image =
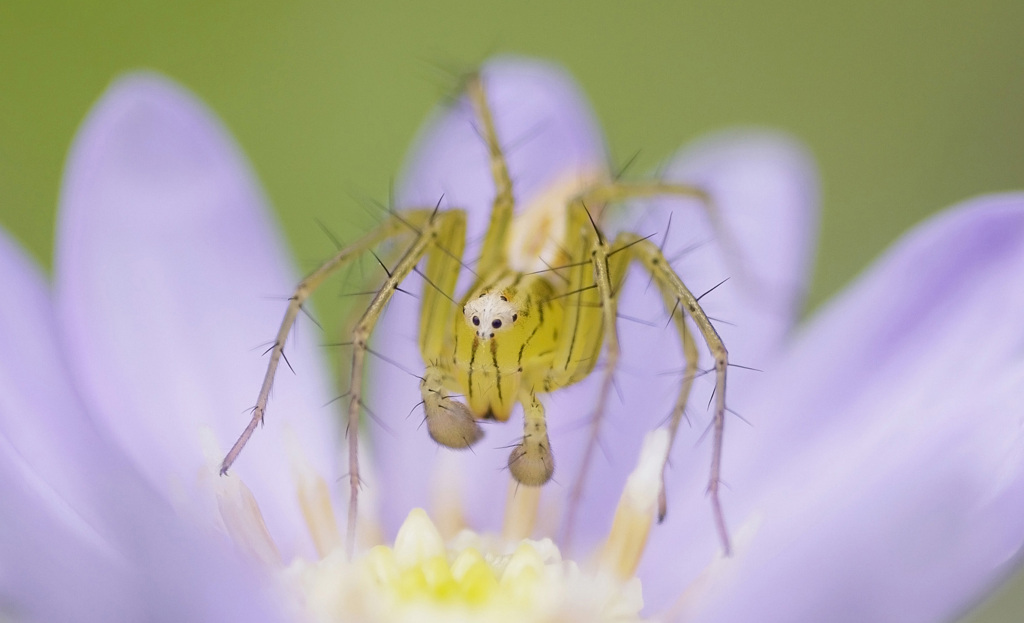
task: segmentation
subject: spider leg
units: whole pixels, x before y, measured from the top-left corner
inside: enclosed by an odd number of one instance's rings
[[[591,251],[599,241],[596,231],[585,208],[577,201],[569,213],[566,240],[566,252],[569,256],[565,275],[568,281],[564,292],[558,295],[558,302],[564,310],[550,372],[542,388],[545,393],[574,383],[586,377],[594,369],[601,347],[603,313],[601,287],[597,282]]]
[[[684,362],[683,378],[678,395],[669,419],[669,450],[667,456],[670,456],[677,432],[685,413],[686,408],[698,370],[698,359],[699,355],[695,341],[686,322],[684,313],[675,313],[678,303],[678,299],[672,299],[671,314],[683,346]],[[658,522],[663,521],[667,513],[667,502],[665,486],[665,475],[668,465],[668,460],[662,465],[661,480],[661,489],[659,493],[658,508]],[[667,308],[670,301],[669,297],[665,297]]]
[[[603,205],[630,199],[671,196],[682,198],[691,198],[697,200],[706,214],[712,229],[723,252],[723,259],[732,275],[738,280],[762,292],[766,291],[766,286],[758,281],[742,262],[741,248],[729,228],[726,227],[718,208],[709,193],[700,187],[687,184],[656,180],[631,182],[627,181],[617,181],[593,187],[581,195],[580,199],[588,205]]]
[[[452,220],[437,232],[434,251],[428,254],[425,270],[421,275],[426,282],[423,289],[419,333],[420,352],[427,366],[419,384],[428,432],[436,442],[450,448],[461,449],[470,447],[484,435],[476,419],[464,402],[451,398],[448,389],[456,384],[450,373],[455,331],[451,306],[459,307],[453,296],[461,265],[461,258],[465,244],[466,221],[464,217]],[[456,312],[454,317],[458,323],[462,313]]]
[[[635,182],[617,181],[612,183],[596,186],[590,189],[579,198],[589,205],[602,205],[628,199],[669,195],[694,198],[700,201],[705,207],[709,214],[716,215],[717,211],[708,193],[700,187],[684,184],[654,180]]]
[[[715,361],[716,385],[716,400],[713,424],[713,444],[712,463],[708,486],[716,527],[726,553],[731,549],[719,498],[722,442],[724,428],[727,351],[719,336],[694,295],[685,286],[657,245],[635,234],[624,233],[616,239],[614,254],[639,260],[657,283],[667,306],[672,310],[673,318],[682,341],[686,366],[682,385],[671,415],[669,427],[672,444],[684,413],[697,370],[697,352],[685,320],[685,315],[689,315],[697,326]],[[725,226],[710,195],[701,188],[686,184],[655,180],[635,182],[618,181],[593,187],[577,199],[593,206],[636,198],[662,196],[690,197],[697,200],[703,207],[725,253],[724,259],[738,278],[756,285],[739,260],[738,246]],[[667,507],[663,483],[667,460],[662,472],[662,489],[659,499],[659,521],[664,518]],[[679,305],[684,310],[677,316],[674,311]]]
[[[467,85],[467,93],[480,126],[478,130],[481,134],[487,146],[491,172],[496,192],[492,208],[489,226],[485,236],[477,272],[483,276],[506,265],[506,243],[514,209],[514,200],[511,181],[506,160],[498,140],[492,113],[487,97],[482,78],[478,73],[469,78]]]
[[[716,382],[715,403],[712,428],[713,432],[712,458],[707,491],[711,502],[716,527],[726,555],[730,552],[730,541],[719,497],[722,451],[726,406],[725,402],[728,353],[723,342],[697,299],[679,277],[656,244],[635,234],[623,233],[618,238],[616,247],[624,249],[624,253],[639,261],[652,276],[666,301],[678,301],[681,310],[693,320],[701,334],[713,358]],[[687,371],[676,405],[673,410],[670,430],[674,436],[683,413],[696,370],[696,353],[687,343],[685,325],[679,331],[687,362]],[[681,318],[677,321],[677,327],[686,324]],[[664,509],[660,501],[659,513],[663,515]],[[661,490],[664,496],[664,479]]]
[[[461,308],[453,296],[462,264],[466,233],[466,217],[461,211],[458,217],[444,216],[448,224],[441,224],[434,234],[433,249],[428,255],[422,276],[425,282],[422,292],[419,337],[420,352],[425,362],[441,362],[444,354],[451,355],[449,350],[454,329],[452,322],[452,307]]]
[[[575,312],[582,322],[577,321],[577,328],[582,325],[584,336],[582,349],[593,353],[578,368],[588,374],[593,367],[603,343],[605,351],[605,366],[594,412],[591,416],[589,433],[580,467],[570,491],[567,510],[565,540],[569,540],[581,499],[586,476],[599,440],[600,429],[613,384],[613,377],[621,353],[616,324],[617,312],[616,291],[624,279],[629,258],[626,254],[613,255],[611,248],[582,201],[576,200],[570,207],[570,232],[578,232],[584,237],[584,244],[580,246],[584,256],[574,261],[581,273],[588,274],[595,287],[589,291],[590,299],[596,299],[596,303],[588,306],[577,305]],[[565,379],[566,385],[574,380],[576,373],[570,373],[571,378]],[[568,341],[570,350],[576,339]],[[566,309],[566,319],[570,316],[571,309]],[[564,362],[571,362],[571,352]]]
[[[402,281],[411,273],[422,258],[429,253],[428,265],[439,255],[446,255],[436,242],[455,232],[463,232],[465,227],[465,213],[457,209],[439,213],[433,212],[422,227],[416,238],[392,270],[363,314],[354,326],[351,333],[352,357],[347,429],[349,433],[349,463],[350,501],[347,526],[347,551],[350,557],[354,549],[358,491],[360,486],[358,456],[358,424],[362,404],[363,378],[369,338],[383,311]]]
[[[400,215],[393,215],[375,229],[341,250],[302,280],[289,299],[289,303],[270,351],[270,358],[252,415],[250,422],[222,461],[220,474],[226,474],[252,435],[256,427],[262,423],[275,375],[281,359],[288,336],[304,303],[326,278],[358,256],[381,242],[402,235],[411,226],[415,228],[427,220],[432,212],[426,210],[413,210]]]
[[[464,231],[465,215],[460,210],[438,213],[434,210],[413,210],[399,214],[394,214],[377,228],[342,250],[303,279],[291,297],[270,354],[270,359],[251,420],[222,462],[221,473],[227,472],[263,418],[276,372],[281,359],[287,338],[302,306],[327,277],[359,255],[379,243],[399,236],[411,230],[415,233],[415,239],[391,272],[351,331],[351,341],[353,348],[347,426],[349,433],[349,464],[350,500],[347,531],[347,550],[351,554],[354,546],[358,491],[360,484],[358,453],[358,424],[362,401],[362,387],[368,340],[383,310],[402,282],[426,253],[433,251],[436,256],[437,240]]]

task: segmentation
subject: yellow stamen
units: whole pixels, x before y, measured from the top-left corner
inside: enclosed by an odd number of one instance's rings
[[[431,558],[445,555],[446,550],[444,542],[439,532],[423,509],[416,508],[411,511],[396,535],[394,549],[396,560],[399,566],[404,569],[416,566]]]
[[[332,505],[328,488],[323,478],[316,476],[311,478],[307,477],[300,477],[298,484],[298,493],[300,506],[317,551],[320,556],[324,556],[340,545],[341,539]]]
[[[233,472],[222,476],[218,475],[220,458],[223,452],[212,429],[203,425],[199,430],[199,444],[207,465],[198,473],[198,479],[204,489],[212,493],[212,497],[224,528],[242,552],[271,567],[279,567],[283,564],[281,555],[268,531],[258,504],[250,489]]]
[[[601,551],[598,564],[600,568],[624,580],[634,575],[645,547],[650,528],[655,516],[660,488],[660,473],[669,449],[669,432],[665,429],[656,429],[645,437],[637,466],[628,478],[616,510],[611,531]]]
[[[298,499],[302,513],[319,556],[324,557],[340,545],[341,538],[331,500],[329,489],[324,479],[313,470],[292,431],[288,430],[285,439],[291,466],[291,472],[296,484]]]
[[[273,566],[281,566],[281,556],[268,531],[256,500],[246,485],[237,477],[229,474],[217,479],[217,487],[216,496],[219,512],[229,533],[238,546],[244,551],[266,564]]]
[[[480,552],[472,547],[462,551],[451,565],[452,576],[460,587],[460,593],[465,602],[474,606],[478,606],[484,603],[496,593],[499,587],[498,579],[492,566],[488,564]]]

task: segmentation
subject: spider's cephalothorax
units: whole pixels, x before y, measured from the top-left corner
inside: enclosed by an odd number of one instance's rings
[[[401,284],[425,258],[425,286],[421,299],[419,349],[427,365],[420,384],[427,429],[434,440],[451,448],[468,448],[482,437],[479,419],[507,420],[516,404],[523,405],[524,433],[507,460],[510,473],[521,484],[538,487],[551,479],[555,462],[547,431],[542,395],[578,382],[592,373],[603,351],[605,364],[588,445],[569,497],[569,523],[597,440],[597,431],[618,359],[617,296],[631,262],[642,265],[660,292],[679,335],[687,367],[668,426],[672,437],[680,423],[697,370],[698,353],[687,318],[697,327],[712,356],[715,379],[712,464],[708,487],[717,528],[727,552],[730,547],[718,498],[720,461],[725,410],[726,348],[696,299],[669,264],[656,243],[627,231],[610,240],[600,230],[600,215],[605,204],[642,196],[669,195],[695,197],[711,208],[707,195],[695,187],[658,181],[638,183],[615,182],[606,172],[568,177],[516,212],[512,185],[481,77],[473,75],[467,82],[468,97],[476,117],[476,127],[487,144],[496,193],[479,261],[472,268],[473,284],[457,303],[456,282],[465,265],[466,214],[462,210],[414,209],[394,212],[376,229],[341,251],[302,281],[292,297],[273,346],[270,361],[250,423],[221,464],[225,473],[262,419],[287,336],[307,297],[336,269],[385,240],[407,240],[408,246],[350,333],[353,350],[348,406],[348,430],[358,430],[368,339],[384,309]],[[349,435],[349,479],[351,487],[348,540],[352,548],[357,496],[360,486],[357,435]],[[665,498],[661,495],[659,512],[665,514]]]
[[[524,435],[509,456],[508,466],[513,476],[522,484],[537,486],[549,481],[554,471],[554,458],[548,438],[543,405],[537,396],[569,385],[589,375],[597,360],[603,337],[600,298],[589,261],[581,257],[565,263],[574,265],[557,270],[522,273],[501,265],[492,273],[484,273],[467,295],[461,313],[453,314],[450,321],[422,331],[445,333],[439,357],[426,349],[424,359],[433,362],[421,386],[425,402],[429,394],[459,394],[467,408],[462,414],[478,419],[508,420],[516,403],[522,404],[525,418]],[[464,439],[440,428],[452,425],[451,413],[426,410],[427,424],[433,438],[446,446],[465,447]],[[552,218],[570,220],[563,203]],[[542,238],[549,230],[537,230],[535,238]],[[556,245],[567,249],[566,240],[555,240]]]

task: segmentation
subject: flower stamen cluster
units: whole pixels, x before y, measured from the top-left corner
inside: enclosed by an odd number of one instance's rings
[[[283,568],[263,525],[258,506],[242,481],[232,477],[217,493],[224,525],[242,549],[254,553],[272,569],[278,569],[297,609],[319,621],[444,621],[475,620],[502,621],[639,621],[643,603],[640,581],[634,575],[654,519],[660,482],[660,466],[668,450],[668,431],[660,429],[648,435],[636,469],[626,482],[611,530],[600,549],[584,564],[565,559],[551,538],[529,539],[520,535],[533,530],[537,509],[537,489],[524,488],[511,496],[503,535],[483,535],[465,528],[447,543],[425,510],[417,508],[410,512],[390,545],[379,544],[349,558],[339,541],[328,496],[316,494],[324,488],[322,479],[297,470],[301,505],[320,558],[316,560],[297,558]]]

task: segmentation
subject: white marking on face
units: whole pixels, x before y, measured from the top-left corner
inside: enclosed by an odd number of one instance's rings
[[[475,331],[477,336],[483,339],[491,339],[499,332],[510,329],[518,318],[518,309],[516,305],[508,300],[506,296],[499,291],[483,293],[478,297],[469,301],[464,308],[464,313],[467,324]]]

